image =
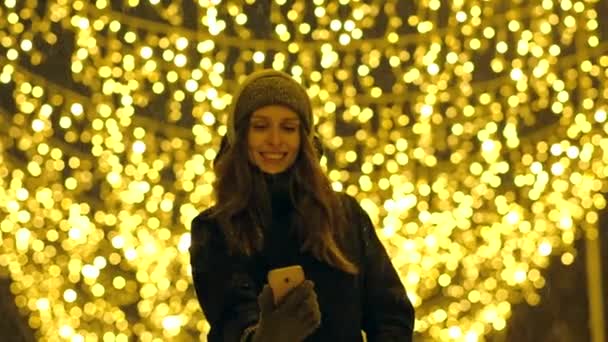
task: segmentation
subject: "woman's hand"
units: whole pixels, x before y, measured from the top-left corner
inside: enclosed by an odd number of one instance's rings
[[[252,342],[268,342],[301,341],[313,333],[320,326],[321,316],[314,285],[311,280],[305,280],[304,282],[289,292],[281,302],[275,308],[273,297],[272,289],[266,284],[258,297],[258,302],[260,310],[260,317],[257,328],[252,338]]]

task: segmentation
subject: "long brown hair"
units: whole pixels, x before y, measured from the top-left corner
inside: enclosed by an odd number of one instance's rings
[[[236,130],[237,139],[233,145],[220,148],[221,155],[214,161],[214,169],[216,176],[213,186],[216,203],[210,216],[216,219],[224,234],[229,251],[233,254],[242,254],[250,256],[263,248],[263,227],[269,223],[265,221],[269,208],[269,196],[262,171],[250,162],[247,145],[248,121]],[[319,164],[319,154],[301,126],[300,131],[301,140],[299,154],[290,169],[289,194],[295,209],[295,228],[301,243],[301,251],[309,251],[315,258],[343,271],[352,274],[358,274],[358,267],[346,257],[340,246],[347,227],[346,214],[338,196],[332,189],[329,181]]]

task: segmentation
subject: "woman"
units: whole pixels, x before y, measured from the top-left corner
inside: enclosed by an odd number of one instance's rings
[[[216,205],[197,216],[192,223],[191,264],[196,295],[211,327],[208,341],[250,341],[259,342],[278,341],[362,341],[361,330],[365,331],[368,341],[412,341],[414,310],[384,248],[376,235],[369,217],[354,198],[333,191],[319,164],[319,154],[313,135],[313,119],[309,97],[303,87],[285,73],[269,69],[253,73],[245,81],[235,95],[228,119],[228,129],[214,163]],[[267,271],[291,265],[301,265],[307,279],[275,305],[271,288],[266,283]]]

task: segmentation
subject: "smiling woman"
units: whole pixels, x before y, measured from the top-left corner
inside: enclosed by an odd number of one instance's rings
[[[251,161],[264,172],[271,174],[276,174],[284,171],[293,164],[299,151],[301,138],[299,129],[300,123],[297,113],[287,107],[279,105],[269,105],[258,109],[253,112],[249,126],[248,139],[249,156]]]
[[[227,132],[214,163],[216,181],[213,185],[216,205],[202,212],[192,221],[190,250],[193,280],[198,300],[211,327],[208,341],[361,341],[363,330],[369,341],[411,341],[414,323],[414,309],[396,272],[383,246],[379,240],[369,217],[354,198],[346,194],[334,192],[319,163],[319,148],[314,139],[310,101],[305,89],[287,74],[273,70],[264,70],[248,76],[235,96],[228,115]],[[294,265],[303,270],[305,280],[279,300],[266,282],[270,271]]]

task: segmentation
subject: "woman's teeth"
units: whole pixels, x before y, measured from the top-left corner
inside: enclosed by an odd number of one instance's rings
[[[278,160],[283,158],[285,154],[283,153],[261,153],[264,158],[274,160]]]

